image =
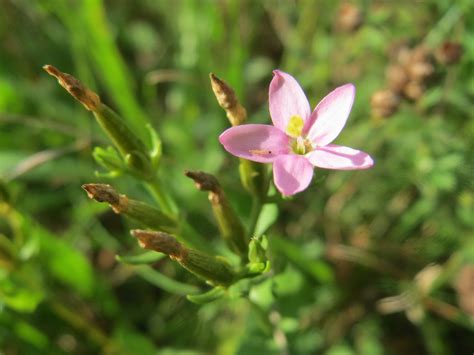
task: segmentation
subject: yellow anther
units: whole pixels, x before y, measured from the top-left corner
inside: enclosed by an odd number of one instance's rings
[[[301,136],[304,125],[304,120],[298,115],[293,115],[288,122],[288,124],[286,129],[286,133],[292,137],[297,137]]]

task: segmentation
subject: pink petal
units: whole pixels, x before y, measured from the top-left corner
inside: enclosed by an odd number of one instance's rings
[[[292,116],[297,115],[301,117],[305,121],[309,118],[311,111],[309,103],[302,89],[296,80],[290,75],[278,70],[273,70],[274,76],[270,84],[269,91],[269,107],[270,113],[274,126],[286,133],[288,122]]]
[[[315,166],[328,169],[347,170],[366,169],[372,167],[374,163],[373,159],[366,153],[352,148],[330,144],[322,147],[318,147],[313,151],[307,155],[310,162]]]
[[[306,122],[305,131],[308,132],[308,138],[316,144],[324,146],[330,143],[339,135],[345,124],[351,110],[355,95],[355,88],[353,84],[347,84],[337,88],[321,100],[311,115],[310,119]]]
[[[274,162],[273,167],[274,183],[278,190],[284,195],[293,195],[307,188],[312,179],[313,173],[313,167],[305,156],[290,154],[292,155],[283,155],[278,157]]]
[[[219,140],[220,142],[228,152],[236,156],[250,160],[264,163],[273,162],[277,156],[288,153],[290,148],[288,136],[278,129],[271,125],[255,124],[247,124],[229,128],[220,135]]]

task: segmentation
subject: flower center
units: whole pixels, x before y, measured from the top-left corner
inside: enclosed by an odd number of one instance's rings
[[[297,137],[291,141],[291,148],[294,153],[300,155],[304,155],[308,153],[313,150],[313,147],[310,141],[306,138],[299,136],[301,137]]]
[[[313,150],[313,147],[310,141],[306,138],[302,136],[302,132],[304,127],[304,120],[298,115],[293,115],[288,122],[287,129],[286,127],[286,132],[289,136],[293,138],[290,144],[292,151],[296,154],[300,155],[304,155],[309,152]]]

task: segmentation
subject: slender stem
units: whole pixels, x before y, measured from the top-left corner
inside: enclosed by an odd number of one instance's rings
[[[53,299],[49,303],[53,311],[62,319],[74,328],[79,330],[83,332],[88,336],[91,341],[102,348],[113,348],[116,346],[112,342],[102,330],[93,324],[80,314],[76,311],[70,309],[63,304],[58,301]]]
[[[263,205],[262,201],[259,197],[254,197],[252,201],[252,207],[250,216],[250,220],[248,232],[248,239],[252,238],[255,232],[256,227]]]
[[[253,196],[251,213],[250,216],[250,221],[248,231],[248,240],[254,236],[259,217],[262,210],[264,204],[268,202],[268,194],[270,187],[270,174],[266,170],[265,177],[265,183],[264,181],[265,191],[264,196]]]
[[[456,307],[452,305],[432,297],[426,297],[423,303],[425,307],[434,313],[452,322],[467,328],[467,329],[474,330],[474,317],[470,317],[468,314],[464,313]]]
[[[145,182],[145,185],[148,189],[154,198],[159,204],[163,212],[172,217],[176,217],[177,213],[177,208],[174,202],[168,194],[163,190],[161,182],[158,177],[150,181]]]

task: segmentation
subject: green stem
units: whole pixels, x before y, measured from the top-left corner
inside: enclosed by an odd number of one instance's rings
[[[270,187],[270,175],[267,170],[265,176],[264,187],[264,192],[263,196],[255,195],[253,196],[251,213],[250,215],[250,219],[248,231],[248,240],[250,240],[254,235],[258,220],[263,207],[265,203],[267,203],[268,198],[268,194]]]
[[[81,331],[85,333],[91,341],[102,348],[113,348],[116,346],[112,342],[102,330],[93,324],[80,314],[76,311],[70,309],[63,304],[53,299],[49,303],[54,313],[55,313],[62,319],[74,328]]]
[[[252,207],[251,211],[250,218],[248,233],[248,239],[252,238],[255,232],[256,227],[263,205],[262,201],[259,197],[254,197],[252,201]]]
[[[152,195],[155,200],[157,201],[161,208],[164,213],[171,217],[177,217],[177,208],[175,203],[170,196],[166,191],[162,189],[162,184],[158,177],[150,181],[146,181],[145,184],[149,191]]]

